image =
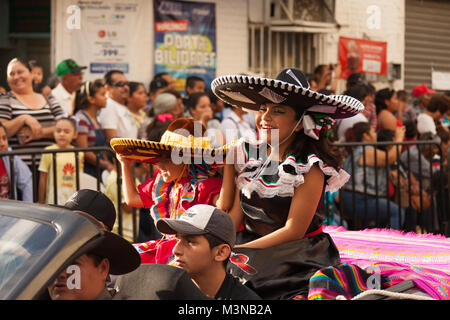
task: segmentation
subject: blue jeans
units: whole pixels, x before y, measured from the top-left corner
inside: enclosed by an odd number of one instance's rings
[[[390,228],[398,230],[402,228],[405,217],[405,209],[401,208],[399,218],[399,206],[395,203],[385,198],[378,198],[378,221],[376,221],[377,215],[376,205],[377,201],[376,197],[367,195],[367,214],[365,217],[365,198],[364,194],[342,191],[341,206],[342,213],[346,219],[347,218],[354,219],[353,210],[353,193],[355,197],[355,210],[357,219],[363,223],[365,227],[376,227],[378,228],[390,226]],[[388,211],[388,203],[389,205],[390,215]]]

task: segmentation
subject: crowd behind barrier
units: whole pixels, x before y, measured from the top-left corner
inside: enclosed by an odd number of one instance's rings
[[[56,83],[44,81],[44,77],[35,77],[33,71],[40,67],[38,62],[15,58],[7,64],[7,78],[10,89],[0,96],[0,121],[4,130],[0,130],[0,138],[5,135],[7,144],[0,146],[0,156],[9,155],[10,172],[16,172],[17,166],[28,166],[31,173],[20,175],[10,174],[6,182],[15,187],[4,188],[0,178],[0,197],[7,191],[12,199],[31,199],[36,202],[62,205],[70,193],[85,187],[103,191],[112,197],[118,212],[116,231],[130,240],[142,242],[160,237],[155,228],[148,209],[127,205],[123,199],[121,167],[109,145],[111,138],[136,138],[158,141],[173,121],[182,118],[190,118],[201,122],[207,130],[211,144],[222,141],[226,130],[235,132],[234,138],[253,137],[257,134],[254,114],[232,107],[215,96],[201,77],[192,75],[185,79],[174,79],[168,72],[154,75],[147,91],[143,84],[135,81],[119,70],[110,70],[100,79],[83,82],[83,67],[71,59],[60,61],[55,70]],[[364,106],[363,112],[344,120],[338,120],[332,131],[332,140],[343,156],[344,169],[352,176],[346,186],[337,193],[326,192],[323,205],[326,224],[336,224],[352,229],[389,227],[407,231],[448,233],[449,208],[447,151],[449,142],[450,92],[439,94],[424,84],[416,85],[410,93],[385,88],[378,90],[359,73],[353,73],[348,78],[342,94],[358,99]],[[312,90],[325,95],[338,94],[338,80],[342,71],[339,65],[318,65],[313,73],[305,75]],[[61,196],[61,189],[68,185],[58,180],[57,161],[55,155],[74,153],[75,158],[62,161],[75,173],[69,189]],[[64,142],[58,142],[56,122],[68,117],[76,122],[72,136]],[[132,167],[137,186],[153,176],[154,166],[135,162]],[[365,162],[372,149],[395,148],[394,162],[387,151],[370,165]],[[362,122],[370,124],[371,131],[360,132],[359,139],[349,139],[348,132]],[[18,187],[29,175],[32,180],[32,195]],[[443,138],[441,144],[423,140],[421,135],[429,133]],[[41,158],[46,158],[48,172],[42,175]],[[382,130],[392,133],[391,140],[381,140]],[[402,136],[396,136],[400,128],[407,128]],[[422,147],[429,150],[427,157],[422,156]],[[45,177],[47,184],[40,184],[40,175]],[[6,175],[0,161],[0,176]],[[41,197],[45,186],[46,199]],[[17,157],[25,162],[17,163]]]
[[[368,173],[369,167],[363,162],[362,177],[364,188],[359,191],[355,186],[355,180],[359,178],[353,165],[348,171],[351,177],[345,187],[333,194],[327,193],[325,198],[324,211],[326,218],[326,224],[343,226],[350,230],[358,230],[366,228],[390,228],[421,233],[437,233],[449,236],[449,228],[450,210],[449,205],[450,195],[448,187],[449,172],[442,160],[444,158],[439,143],[430,141],[415,141],[413,145],[429,149],[435,146],[438,150],[438,160],[426,162],[419,156],[418,163],[419,171],[413,174],[411,148],[406,148],[402,153],[401,148],[407,145],[411,146],[410,142],[338,143],[334,145],[342,150],[350,150],[347,157],[353,160],[355,148],[362,146],[364,155],[366,147],[374,147],[393,146],[396,150],[399,160],[393,164],[388,164],[386,152],[386,161],[384,166],[374,166],[375,175],[371,176]],[[370,194],[368,190],[370,185],[374,186],[375,194]],[[343,192],[348,192],[349,196],[346,201],[343,197]],[[393,220],[400,224],[395,227],[391,224]],[[431,172],[431,177],[426,177],[426,171]],[[375,212],[375,216],[370,217],[369,212]],[[381,180],[388,181],[382,185]],[[374,201],[369,201],[370,197]]]
[[[383,172],[387,182],[383,187],[385,191],[381,190],[379,182],[384,178],[376,173],[374,181],[370,181],[375,187],[376,192],[373,204],[376,212],[374,219],[368,219],[369,202],[367,197],[374,196],[367,193],[366,187],[362,192],[355,190],[355,181],[356,177],[353,166],[348,172],[350,175],[349,188],[334,193],[326,192],[323,205],[326,225],[334,225],[343,226],[349,230],[358,230],[366,228],[387,228],[392,227],[391,218],[397,216],[401,224],[395,229],[425,233],[439,233],[449,236],[449,226],[450,212],[449,207],[450,193],[448,187],[448,178],[449,172],[431,177],[431,183],[426,187],[421,169],[416,177],[419,184],[419,191],[412,192],[413,186],[411,182],[412,170],[411,172],[410,147],[404,151],[407,162],[398,161],[393,165],[388,164],[383,167],[375,167],[375,171]],[[30,156],[32,160],[32,179],[33,201],[37,203],[38,195],[39,177],[35,158],[39,154],[51,154],[53,163],[53,174],[56,178],[56,155],[64,153],[73,153],[76,157],[80,153],[89,151],[98,154],[105,151],[115,158],[114,152],[109,147],[91,147],[87,148],[15,151],[0,152],[0,157],[9,156],[11,169],[14,172],[14,165],[13,156]],[[342,150],[346,149],[350,151],[347,157],[354,158],[353,149],[360,146],[364,149],[370,146],[379,147],[392,145],[400,156],[402,146],[409,145],[415,145],[430,148],[436,145],[441,159],[437,162],[422,163],[419,157],[419,167],[427,167],[431,173],[437,167],[444,168],[442,161],[442,153],[438,143],[427,141],[409,142],[344,143],[336,143],[335,146]],[[137,241],[139,234],[139,211],[133,207],[131,211],[131,216],[125,217],[122,207],[116,201],[122,197],[122,177],[118,174],[115,179],[113,188],[115,193],[112,200],[116,207],[117,215],[116,233],[124,236],[124,220],[128,219],[131,231],[126,237],[131,241]],[[75,169],[76,183],[76,191],[85,188],[105,192],[106,178],[97,164],[96,177],[86,176],[80,169],[80,164],[77,160]],[[350,207],[344,205],[342,199],[343,192],[351,192],[351,203]],[[58,184],[53,184],[53,200],[48,204],[58,204]],[[368,167],[363,163],[363,180],[365,187],[369,183],[367,171]],[[15,188],[10,188],[10,199],[21,199]],[[398,188],[392,194],[392,185],[402,185],[400,193]],[[10,181],[11,187],[16,183],[12,174]],[[120,166],[117,161],[115,170],[120,173]],[[384,207],[380,203],[383,199],[388,201]],[[356,199],[359,195],[362,199],[362,204]],[[400,181],[404,178],[406,182]]]

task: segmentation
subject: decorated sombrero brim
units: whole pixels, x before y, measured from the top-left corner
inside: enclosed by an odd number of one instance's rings
[[[286,105],[296,108],[302,111],[325,114],[335,119],[339,119],[351,117],[364,110],[364,105],[358,100],[352,97],[344,95],[325,95],[311,90],[304,74],[300,70],[294,69],[285,69],[278,75],[276,79],[270,79],[256,76],[240,75],[227,75],[218,77],[213,80],[211,84],[211,88],[215,95],[227,103],[233,106],[257,111],[261,105],[270,103]]]
[[[169,131],[166,131],[159,142],[140,139],[118,138],[111,139],[110,144],[114,151],[122,157],[139,162],[154,163],[164,154],[170,156],[175,155],[184,159],[193,159],[196,164],[198,161],[194,159],[203,159],[210,162],[219,158],[222,162],[226,156],[226,152],[230,144],[215,148],[210,145],[210,141],[206,138],[190,136],[186,137]]]

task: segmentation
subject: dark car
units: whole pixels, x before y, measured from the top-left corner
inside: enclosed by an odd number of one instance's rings
[[[104,235],[104,229],[97,221],[85,213],[71,211],[67,209],[50,206],[10,200],[0,200],[0,299],[16,300],[43,299],[47,298],[47,287],[63,269],[67,267],[74,259],[91,248],[101,240]]]
[[[50,299],[47,288],[61,272],[74,262],[79,256],[95,247],[105,236],[105,231],[100,223],[89,215],[83,212],[70,210],[60,207],[9,200],[0,200],[0,300],[46,300]],[[131,273],[117,277],[114,288],[131,299],[154,300],[206,300],[210,299],[197,288],[188,275],[185,270],[167,265],[143,264]]]

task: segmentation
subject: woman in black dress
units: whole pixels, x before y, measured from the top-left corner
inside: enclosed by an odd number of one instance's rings
[[[300,295],[307,296],[309,279],[318,269],[339,264],[339,253],[330,236],[322,231],[322,219],[317,212],[318,206],[322,204],[324,191],[339,189],[348,179],[348,174],[339,168],[340,156],[332,151],[327,137],[335,119],[350,117],[362,111],[364,106],[354,98],[343,96],[326,96],[310,90],[305,75],[297,69],[285,69],[274,79],[240,75],[219,77],[212,82],[212,89],[219,98],[234,106],[257,111],[256,122],[260,141],[258,145],[252,145],[244,140],[236,148],[232,158],[227,158],[222,195],[235,199],[225,203],[224,210],[231,203],[230,214],[238,231],[235,252],[230,260],[229,271],[235,276],[240,278],[264,299],[291,299]]]

